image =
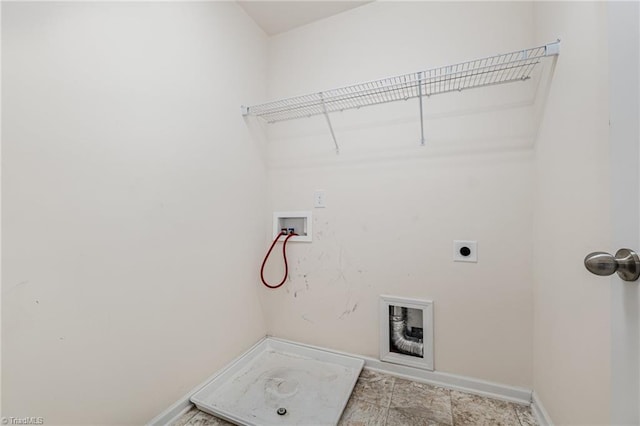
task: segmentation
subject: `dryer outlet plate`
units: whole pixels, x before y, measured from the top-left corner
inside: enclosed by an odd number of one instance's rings
[[[477,263],[478,259],[477,254],[477,241],[471,240],[453,240],[453,261],[458,262],[466,262]]]

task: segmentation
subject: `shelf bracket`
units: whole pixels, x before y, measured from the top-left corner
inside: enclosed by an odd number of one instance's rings
[[[421,136],[420,141],[421,147],[425,145],[424,129],[423,106],[423,95],[422,90],[423,72],[418,72],[418,94],[419,104],[420,122],[420,126]]]
[[[557,41],[550,43],[545,45],[545,56],[550,56],[559,55],[560,51],[560,39],[557,39]]]
[[[335,145],[336,153],[337,154],[339,154],[339,148],[335,134],[332,125],[330,118],[328,114],[324,100],[324,97],[322,92],[320,92],[319,95],[322,103],[323,113],[326,119],[331,135]]]

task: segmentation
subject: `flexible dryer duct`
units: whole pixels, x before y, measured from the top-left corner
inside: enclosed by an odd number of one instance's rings
[[[417,341],[409,339],[405,334],[406,326],[406,312],[402,307],[394,306],[392,308],[392,313],[390,317],[391,329],[391,341],[399,351],[412,355],[423,356],[423,349],[424,345],[422,341]]]

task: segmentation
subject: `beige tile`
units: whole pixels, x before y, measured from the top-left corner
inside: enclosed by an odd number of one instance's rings
[[[387,409],[383,407],[365,402],[357,399],[351,398],[346,407],[338,424],[340,426],[384,426],[387,415]]]
[[[400,408],[390,407],[388,413],[386,424],[388,426],[416,426],[420,425],[427,426],[450,426],[452,423],[442,423],[430,416],[427,410],[417,407],[408,407]]]
[[[446,389],[425,384],[396,378],[391,398],[390,407],[389,418],[394,420],[391,424],[426,424],[449,425],[453,424],[451,405],[450,391]]]
[[[517,415],[522,426],[537,426],[538,424],[532,412],[531,406],[517,405],[516,404],[515,408]]]
[[[395,381],[394,377],[373,371],[364,369],[361,374],[355,387],[351,398],[366,402],[386,408],[388,408],[391,398],[394,382]]]
[[[455,391],[450,391],[451,396],[453,420],[454,425],[495,426],[521,426],[515,409],[516,404],[501,401]]]
[[[199,411],[196,415],[192,417],[186,426],[233,426],[232,424],[226,421],[213,416],[201,411]]]
[[[194,417],[199,411],[195,406],[193,404],[189,411],[184,414],[178,419],[175,422],[171,423],[171,426],[184,426],[188,423],[190,419]]]

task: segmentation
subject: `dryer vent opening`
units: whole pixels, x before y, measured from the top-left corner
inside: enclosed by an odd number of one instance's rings
[[[386,295],[380,295],[379,325],[380,335],[379,341],[381,361],[430,370],[434,369],[433,356],[434,335],[433,326],[433,301]]]
[[[423,310],[419,309],[390,305],[389,308],[389,348],[390,352],[402,354],[420,358],[424,358],[424,345],[423,340],[424,336],[423,323]]]

